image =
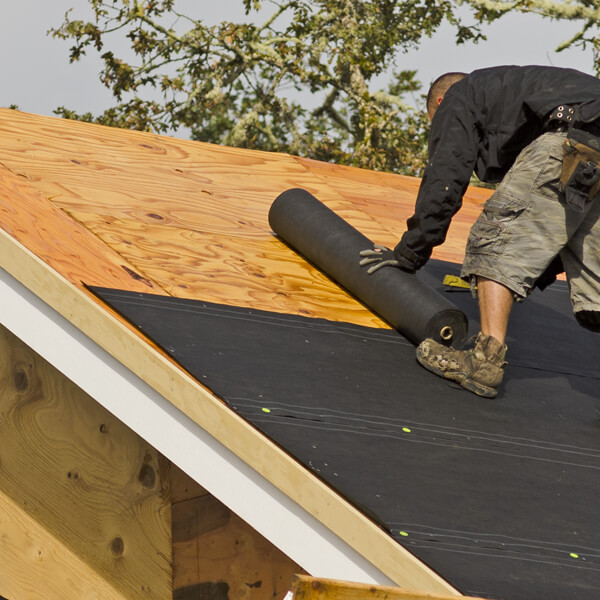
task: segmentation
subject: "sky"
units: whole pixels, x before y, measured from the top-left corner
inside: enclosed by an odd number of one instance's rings
[[[73,15],[83,19],[90,14],[87,0],[21,0],[14,2],[3,1],[0,24],[0,63],[1,67],[0,106],[15,104],[23,111],[48,115],[60,104],[77,111],[97,114],[114,103],[111,94],[99,83],[100,60],[91,54],[79,63],[69,64],[68,54],[70,43],[47,36],[47,29],[60,26],[67,10],[74,7]],[[418,69],[418,79],[426,86],[438,75],[447,71],[467,71],[499,64],[539,64],[572,67],[592,74],[592,54],[577,49],[555,54],[554,49],[577,30],[577,24],[553,22],[533,15],[508,15],[485,30],[488,40],[475,46],[469,45],[456,46],[449,28],[444,26],[432,39],[425,40],[416,51],[399,55],[394,69]],[[242,0],[177,0],[181,12],[212,23],[243,17]]]

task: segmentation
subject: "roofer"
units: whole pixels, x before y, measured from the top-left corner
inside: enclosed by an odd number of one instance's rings
[[[476,287],[482,326],[471,348],[462,350],[446,347],[429,338],[417,347],[417,360],[429,370],[483,397],[495,397],[502,379],[506,352],[505,338],[513,301],[523,301],[537,285],[541,290],[565,270],[574,313],[579,325],[598,333],[600,328],[600,137],[600,80],[575,70],[536,66],[499,66],[466,73],[447,73],[436,80],[428,93],[427,110],[432,123],[429,141],[429,156],[412,217],[407,222],[407,230],[393,251],[380,246],[361,252],[361,263],[372,273],[382,267],[397,267],[413,273],[427,263],[433,248],[443,242],[452,218],[460,207],[473,170],[482,182],[500,182],[470,231],[461,276]]]

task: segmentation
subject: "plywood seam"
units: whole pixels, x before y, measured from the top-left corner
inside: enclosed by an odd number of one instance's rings
[[[20,177],[27,180],[27,176],[22,173],[17,172],[6,164],[4,162],[0,161],[0,167],[1,167],[9,171],[14,175]]]
[[[87,227],[83,222],[76,217],[68,210],[60,206],[56,208],[62,212],[96,238],[112,252],[119,257],[126,264],[130,264],[137,269],[136,276],[148,282],[149,282],[159,290],[161,290],[166,295],[171,295],[167,290],[156,281],[146,274],[144,270],[138,265],[125,257],[109,243],[108,243],[92,230]],[[56,205],[52,201],[52,205]],[[83,284],[87,283],[82,281]]]
[[[11,237],[18,241],[22,239],[30,240],[33,247],[30,251],[51,267],[53,260],[67,270],[73,268],[75,258],[82,265],[99,277],[95,285],[110,285],[115,286],[127,281],[134,289],[148,291],[153,289],[152,282],[137,275],[134,266],[96,237],[87,228],[57,207],[40,191],[33,186],[26,176],[19,175],[9,168],[0,165],[0,211],[3,217],[0,221],[0,227]],[[81,277],[72,274],[71,281],[77,285],[81,283]],[[65,245],[69,243],[74,244],[66,251]],[[98,268],[101,263],[103,270]]]

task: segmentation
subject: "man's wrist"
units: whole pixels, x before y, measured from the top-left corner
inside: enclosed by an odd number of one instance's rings
[[[405,246],[401,242],[394,248],[393,252],[395,257],[405,270],[408,270],[414,272],[423,266],[428,261],[417,254]]]

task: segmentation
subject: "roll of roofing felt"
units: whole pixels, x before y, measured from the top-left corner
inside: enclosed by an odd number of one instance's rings
[[[284,241],[357,298],[416,345],[429,336],[442,343],[460,346],[467,336],[468,322],[466,316],[448,300],[413,274],[394,268],[385,267],[369,275],[366,268],[359,265],[361,250],[373,248],[373,242],[358,231],[304,189],[290,189],[278,196],[270,208],[269,221],[271,228]]]

